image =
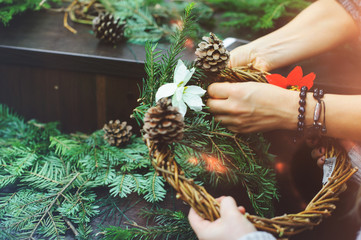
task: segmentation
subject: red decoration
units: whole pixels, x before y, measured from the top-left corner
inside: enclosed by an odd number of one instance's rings
[[[302,86],[306,86],[309,90],[313,85],[313,82],[316,76],[313,72],[312,72],[305,76],[303,76],[303,72],[301,67],[300,66],[296,66],[288,75],[286,78],[279,74],[271,74],[266,76],[268,83],[284,88],[288,89],[299,90]]]

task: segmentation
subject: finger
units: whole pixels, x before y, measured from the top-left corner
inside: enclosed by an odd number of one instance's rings
[[[356,144],[355,142],[348,140],[339,140],[339,141],[341,145],[347,152],[351,150]]]
[[[227,99],[229,95],[230,90],[232,89],[230,85],[232,83],[214,83],[210,85],[207,90],[208,94],[211,98],[222,99]]]
[[[227,129],[235,133],[243,133],[245,132],[240,129],[234,126],[227,126]]]
[[[210,223],[209,221],[204,219],[200,216],[197,213],[192,207],[189,212],[188,217],[190,224],[195,231],[196,231],[205,227]]]
[[[215,199],[218,203],[219,203],[223,202],[221,201],[227,196],[222,196]]]
[[[244,215],[246,212],[245,208],[243,206],[239,206],[238,209],[240,213]]]
[[[235,215],[233,214],[238,212],[238,208],[234,199],[233,198],[228,196],[229,197],[224,197],[221,203],[220,209],[220,213],[221,217],[230,217],[234,216]]]
[[[325,156],[323,156],[317,159],[317,163],[318,167],[323,168],[324,162],[325,164],[325,158],[326,160]]]
[[[243,124],[239,121],[237,121],[237,118],[233,115],[227,115],[223,113],[215,113],[218,115],[215,115],[215,120],[216,122],[220,122],[225,126],[237,126]]]
[[[311,151],[311,156],[313,159],[317,159],[323,156],[324,154],[325,156],[325,148],[323,147],[318,147],[320,148],[316,148]]]
[[[209,106],[209,111],[214,114],[227,114],[231,110],[229,107],[228,101],[224,99],[208,99],[207,104],[208,108]]]

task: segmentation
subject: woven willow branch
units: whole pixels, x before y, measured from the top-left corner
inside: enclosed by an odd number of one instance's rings
[[[345,150],[341,149],[335,141],[336,140],[329,139],[326,148],[326,158],[336,157],[336,163],[334,171],[328,181],[309,203],[303,212],[292,214],[287,214],[269,219],[264,218],[247,214],[246,217],[254,224],[257,229],[266,231],[280,237],[284,236],[287,237],[297,234],[305,230],[310,229],[321,223],[324,218],[330,216],[335,209],[336,209],[335,202],[339,200],[338,195],[347,189],[346,182],[358,169],[352,167]]]
[[[171,150],[167,145],[155,145],[152,141],[146,140],[150,155],[152,158],[152,164],[158,174],[161,174],[164,178],[177,192],[176,198],[181,199],[187,203],[196,210],[197,213],[204,218],[208,219],[213,221],[220,217],[219,211],[220,209],[219,203],[205,190],[205,188],[194,183],[193,179],[187,179],[184,174],[184,173],[174,159],[174,154]]]
[[[233,68],[227,68],[222,71],[218,74],[212,74],[211,72],[211,81],[216,82],[246,82],[250,81],[266,83],[268,82],[265,79],[265,75],[267,75],[270,73],[260,71],[256,69],[253,68],[252,64],[247,65],[249,66],[244,66]]]
[[[278,237],[288,237],[299,233],[307,229],[311,229],[322,222],[323,218],[330,216],[336,207],[335,202],[339,200],[338,195],[347,189],[346,182],[358,169],[352,168],[346,152],[337,144],[336,140],[328,139],[326,142],[326,158],[336,157],[336,163],[334,171],[328,181],[310,202],[307,206],[304,211],[294,214],[287,214],[269,219],[257,216],[246,214],[247,219],[252,222],[257,229],[266,231]],[[147,138],[146,143],[149,149],[149,153],[152,159],[152,164],[157,172],[162,175],[167,182],[177,191],[177,199],[181,199],[190,205],[199,215],[208,220],[213,221],[220,217],[219,211],[220,209],[219,203],[207,192],[205,188],[194,183],[193,179],[187,179],[174,158],[174,154],[169,146],[164,144],[155,144]],[[262,82],[266,82],[264,77],[267,73],[253,69],[251,65],[247,67],[228,69],[213,77],[218,81],[241,82],[251,81]]]

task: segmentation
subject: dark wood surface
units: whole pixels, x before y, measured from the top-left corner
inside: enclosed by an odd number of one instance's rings
[[[130,66],[134,67],[138,66],[139,73],[132,74],[142,74],[142,64],[145,58],[144,46],[123,43],[115,47],[112,45],[101,43],[92,35],[91,27],[87,25],[71,23],[78,32],[75,35],[63,27],[63,13],[44,11],[38,12],[28,12],[14,19],[8,27],[1,26],[0,30],[1,60],[3,61],[35,65],[43,67],[50,67],[66,69],[71,69],[89,72],[91,71],[99,73],[114,74],[119,74],[124,75],[124,70],[131,70]]]
[[[138,88],[145,74],[144,69],[144,63],[145,55],[144,46],[125,43],[115,46],[102,43],[92,36],[90,26],[79,24],[73,24],[79,33],[73,34],[63,27],[63,14],[45,11],[39,12],[30,12],[14,19],[9,26],[0,28],[0,102],[8,105],[27,119],[35,118],[43,122],[60,121],[62,130],[67,132],[78,131],[90,132],[100,128],[109,120],[116,119],[130,121],[129,116],[136,105],[139,94]]]

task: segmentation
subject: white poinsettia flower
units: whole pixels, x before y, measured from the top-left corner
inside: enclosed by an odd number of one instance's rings
[[[172,106],[178,107],[179,111],[183,116],[186,114],[187,108],[186,104],[193,110],[197,111],[201,111],[204,105],[201,98],[205,93],[206,91],[201,88],[202,87],[192,85],[190,86],[185,86],[191,78],[195,71],[195,67],[189,70],[187,68],[181,60],[179,60],[175,69],[174,76],[174,82],[165,84],[161,86],[158,90],[156,94],[156,101],[160,100],[161,98],[173,96],[172,99]]]

